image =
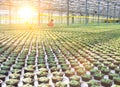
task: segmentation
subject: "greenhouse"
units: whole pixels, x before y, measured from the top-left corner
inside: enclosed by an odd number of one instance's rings
[[[0,87],[120,87],[120,0],[0,0]]]

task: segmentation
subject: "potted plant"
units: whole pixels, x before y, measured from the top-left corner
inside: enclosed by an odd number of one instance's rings
[[[94,67],[93,66],[89,64],[87,64],[83,67],[85,67],[85,69],[89,71],[90,70]]]
[[[55,87],[67,87],[67,84],[63,82],[59,81],[61,82],[57,82],[55,85]]]
[[[11,71],[12,73],[21,74],[21,70],[19,69],[14,69]]]
[[[109,79],[113,80],[113,77],[119,77],[119,74],[111,73],[109,75]]]
[[[11,74],[9,75],[10,79],[20,79],[20,75],[18,74]]]
[[[95,86],[99,86],[98,82],[94,80],[90,80],[88,83],[88,86],[91,87]]]
[[[51,72],[58,71],[59,71],[59,68],[55,67],[52,67],[50,68]]]
[[[53,75],[52,80],[54,83],[61,81],[62,81],[63,78],[59,76],[54,76]]]
[[[74,75],[70,77],[70,80],[73,80],[80,81],[80,77],[78,75]]]
[[[4,75],[8,75],[8,71],[6,70],[0,70],[0,74]]]
[[[119,85],[120,85],[120,77],[114,77],[113,80],[114,80],[114,84]]]
[[[115,61],[114,64],[118,66],[120,65],[120,61]]]
[[[3,75],[0,74],[0,80],[5,81],[5,77],[7,76]]]
[[[49,81],[50,80],[46,77],[40,77],[38,80],[39,83],[48,83]]]
[[[120,72],[120,68],[115,68],[115,72],[118,73]]]
[[[94,79],[97,80],[101,80],[103,78],[104,74],[97,73],[95,74],[94,75]]]
[[[40,71],[36,74],[40,77],[45,76],[47,76],[48,73],[47,72]]]
[[[109,68],[113,70],[114,69],[118,66],[117,65],[111,64],[110,63]]]
[[[102,68],[101,71],[103,74],[107,74],[111,71],[110,70],[106,68]]]
[[[29,84],[25,84],[22,86],[19,87],[33,87],[33,85]]]
[[[46,65],[44,64],[39,64],[38,66],[39,70],[41,68],[46,68]]]
[[[31,73],[28,72],[24,74],[25,79],[26,78],[31,77],[29,78],[34,78],[34,73],[29,72]]]
[[[76,63],[71,63],[71,66],[74,67],[79,66],[78,63],[74,62]]]
[[[100,62],[93,62],[94,65],[97,66],[101,64]]]
[[[92,79],[91,75],[86,74],[82,76],[82,80],[84,81],[88,81]]]
[[[2,65],[1,70],[5,70],[9,71],[10,70],[10,66],[3,66]]]
[[[15,79],[10,79],[6,81],[6,85],[12,85],[17,87],[18,85],[19,80]]]
[[[27,67],[24,69],[26,74],[28,72],[33,72],[34,70],[34,68],[28,67]]]
[[[108,65],[112,63],[110,62],[106,61],[102,63],[105,63],[103,64],[107,66]]]
[[[39,71],[48,72],[48,69],[44,68],[40,68]]]
[[[76,71],[79,76],[80,76],[86,73],[87,72],[83,69],[79,69]]]
[[[91,69],[93,70],[90,70],[91,75],[94,75],[96,73],[100,72],[100,71],[96,69]]]
[[[17,64],[13,66],[13,69],[22,69],[22,66],[21,65],[17,65]]]
[[[101,85],[107,87],[111,87],[112,85],[112,80],[108,79],[102,79],[101,81]]]
[[[34,85],[33,79],[28,77],[29,78],[24,78],[23,81],[24,84],[29,84]]]
[[[43,84],[39,84],[38,87],[52,87],[50,85],[46,83],[47,84],[41,83]]]
[[[67,66],[63,66],[61,67],[63,72],[64,71],[71,69]]]
[[[56,72],[52,72],[53,76],[61,76],[62,78],[63,74],[62,72],[54,71]]]
[[[75,73],[74,71],[68,70],[65,72],[65,74],[68,78],[69,77],[73,76]]]
[[[81,85],[79,81],[73,80],[72,79],[69,83],[70,87],[80,87],[80,85]]]

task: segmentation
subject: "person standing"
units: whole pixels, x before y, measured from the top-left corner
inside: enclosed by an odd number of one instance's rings
[[[55,20],[51,19],[49,23],[47,25],[50,27],[54,27],[54,23],[52,22]]]

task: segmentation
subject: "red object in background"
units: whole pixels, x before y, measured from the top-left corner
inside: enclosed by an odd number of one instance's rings
[[[53,27],[54,25],[52,18],[51,20],[48,24],[49,27]]]

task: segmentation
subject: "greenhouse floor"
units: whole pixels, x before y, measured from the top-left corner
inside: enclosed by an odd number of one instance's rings
[[[9,29],[2,26],[0,32],[0,87],[109,87],[113,86],[116,87],[120,87],[120,26],[115,25],[117,26],[105,27],[93,27],[71,28],[65,28],[35,29],[18,29],[14,27],[13,29]]]

